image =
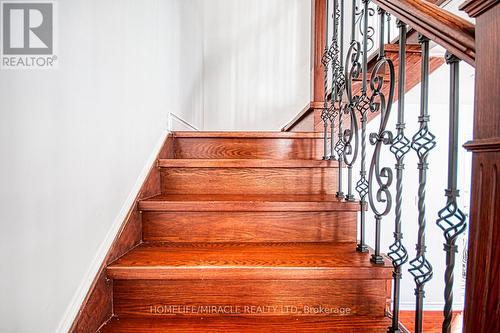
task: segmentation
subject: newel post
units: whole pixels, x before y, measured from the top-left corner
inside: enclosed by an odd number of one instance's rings
[[[315,131],[319,132],[323,131],[322,122],[320,115],[324,102],[324,68],[322,62],[323,53],[325,48],[327,29],[326,25],[327,5],[327,0],[311,0],[312,16],[312,34],[311,57],[312,61],[311,76],[311,86],[312,90],[311,94],[312,98],[309,108],[313,111],[315,119],[314,118]],[[320,112],[314,112],[316,109]]]
[[[476,20],[476,66],[475,89],[474,138],[464,146],[473,153],[471,199],[471,211],[469,231],[469,244],[464,325],[464,332],[500,332],[499,294],[500,290],[500,92],[500,6],[498,0],[469,0],[460,7]]]

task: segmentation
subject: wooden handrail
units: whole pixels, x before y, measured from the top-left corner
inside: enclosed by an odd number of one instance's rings
[[[458,57],[475,67],[475,26],[468,21],[432,3],[419,0],[373,0],[374,3],[387,12],[406,23],[419,32],[451,52]]]

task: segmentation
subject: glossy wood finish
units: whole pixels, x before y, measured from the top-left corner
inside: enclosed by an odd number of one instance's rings
[[[267,316],[258,318],[254,317],[198,317],[194,318],[176,317],[165,319],[157,319],[153,321],[149,319],[137,318],[114,319],[102,329],[100,333],[162,333],[166,332],[179,333],[190,333],[194,332],[217,333],[223,332],[234,333],[323,333],[327,332],[344,333],[385,333],[389,324],[387,319],[376,317],[352,317],[348,322],[341,317],[310,317],[304,316],[291,319],[280,317]]]
[[[127,224],[131,242],[120,241],[118,250],[105,263],[107,267],[101,276],[105,284],[105,293],[94,292],[89,300],[107,310],[102,317],[94,320],[91,313],[74,332],[92,332],[112,315],[118,316],[105,330],[118,331],[151,329],[120,325],[121,320],[143,317],[151,320],[140,324],[160,330],[169,330],[168,325],[173,325],[182,330],[182,324],[162,321],[163,314],[151,313],[151,306],[221,304],[240,307],[255,307],[270,306],[279,310],[269,313],[245,313],[256,318],[282,316],[289,323],[312,314],[302,312],[290,313],[286,305],[301,309],[322,306],[324,310],[313,315],[331,320],[340,314],[336,326],[349,332],[358,329],[373,332],[372,327],[367,328],[364,316],[374,319],[374,323],[386,323],[384,316],[390,297],[391,266],[388,261],[383,265],[372,265],[369,260],[370,253],[355,252],[358,202],[340,202],[334,194],[337,168],[336,163],[312,159],[322,139],[318,133],[222,132],[206,132],[200,133],[176,132],[171,137],[167,149],[162,151],[130,214],[135,223]],[[346,318],[364,318],[353,324]]]
[[[323,241],[350,242],[356,242],[357,212],[293,212],[283,211],[281,212],[144,212],[142,217],[143,225],[143,240],[148,241],[181,242],[319,242]]]
[[[469,244],[465,311],[464,316],[465,326],[465,332],[500,332],[500,309],[499,305],[500,287],[500,151],[495,152],[478,152],[473,154],[473,165],[471,201],[471,210],[469,232]]]
[[[176,140],[174,141],[179,141],[179,139],[186,138],[220,138],[243,139],[311,139],[316,138],[320,139],[322,138],[320,134],[309,132],[296,132],[288,133],[284,132],[266,131],[243,131],[245,132],[237,131],[238,132],[230,131],[195,131],[197,132],[189,131],[176,131],[171,134]]]
[[[206,194],[204,195],[160,195],[139,202],[139,209],[143,211],[173,211],[224,212],[231,211],[250,212],[254,211],[279,212],[285,211],[296,212],[319,211],[359,211],[359,203],[355,202],[339,202],[335,195],[235,195],[213,194]]]
[[[138,201],[151,196],[157,195],[161,192],[160,185],[160,175],[159,170],[153,166],[141,188],[133,206],[131,208],[122,226],[98,272],[70,330],[71,333],[79,333],[96,332],[98,328],[112,316],[112,282],[106,276],[106,266],[140,243],[142,238],[142,225],[141,216],[138,209]],[[159,153],[157,158],[171,158],[173,155],[173,138],[168,136]]]
[[[476,54],[475,35],[475,28],[473,24],[466,20],[430,2],[418,0],[373,0],[374,3],[395,17],[403,21],[415,29],[454,54],[461,59],[474,66]]]
[[[285,160],[267,159],[161,159],[157,163],[158,167],[167,168],[296,168],[328,168],[337,167],[338,163],[335,161],[313,160],[308,160],[300,159],[296,160],[290,159]]]
[[[443,311],[423,311],[423,331],[426,333],[442,333]],[[415,325],[415,311],[410,311],[404,310],[400,312],[400,321],[405,328],[411,333]],[[462,312],[454,311],[452,317],[452,324],[451,333],[457,333],[461,332]]]
[[[469,228],[469,243],[465,309],[464,316],[464,332],[500,332],[500,308],[499,304],[500,290],[500,113],[498,109],[500,102],[500,94],[496,93],[500,90],[500,58],[498,54],[500,41],[500,5],[498,1],[494,3],[486,0],[469,1],[463,8],[476,17],[476,45],[477,49],[476,64],[476,86],[474,124],[474,140],[465,146],[473,153],[472,172],[471,209]]]
[[[473,17],[477,17],[488,11],[494,7],[499,3],[499,0],[466,0],[459,8],[459,9],[465,11],[469,16]]]
[[[233,132],[207,132],[203,133],[199,132],[191,133],[187,132],[175,132],[176,137],[174,149],[174,158],[179,159],[321,159],[322,154],[320,146],[321,142],[320,133],[260,132],[237,133]]]
[[[369,254],[357,253],[355,249],[355,243],[322,243],[143,243],[119,259],[108,267],[108,276],[117,279],[253,279],[265,280],[292,279],[389,279],[392,271],[389,262],[384,265],[373,265],[369,260]]]
[[[322,62],[322,58],[325,47],[327,30],[326,32],[326,6],[327,0],[311,0],[312,16],[313,18],[312,23],[313,25],[312,30],[313,34],[312,39],[312,55],[313,61],[312,68],[313,66],[311,82],[312,80],[312,96],[313,102],[324,102],[324,68]]]
[[[343,312],[350,314],[344,316],[347,321],[349,316],[378,316],[383,319],[385,311],[385,301],[387,296],[384,289],[379,288],[380,283],[375,280],[360,280],[356,281],[346,280],[239,280],[197,280],[116,280],[114,284],[114,308],[116,316],[125,317],[146,317],[155,318],[173,316],[199,316],[199,311],[190,309],[185,311],[179,310],[164,311],[161,307],[177,306],[182,307],[204,307],[208,306],[229,307],[234,310],[224,310],[204,313],[205,316],[219,316],[244,315],[260,317],[265,316],[279,316],[296,317],[309,314],[306,309],[320,306],[324,308],[333,309],[331,314],[320,313],[316,316],[338,316]],[[261,307],[263,311],[251,311],[257,307]],[[292,313],[292,307],[299,310]]]
[[[196,194],[284,194],[288,193],[301,194],[335,194],[337,190],[337,168],[332,168],[165,168],[161,170],[162,188],[162,194],[181,194],[185,193]]]

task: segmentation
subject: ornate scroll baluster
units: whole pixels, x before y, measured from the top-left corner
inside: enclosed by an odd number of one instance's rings
[[[370,207],[375,215],[376,230],[375,239],[375,250],[371,257],[371,261],[376,264],[383,264],[384,260],[381,254],[380,235],[381,237],[381,224],[382,218],[390,212],[392,205],[392,196],[389,189],[392,183],[393,175],[392,170],[388,167],[380,167],[380,156],[382,145],[390,145],[393,140],[393,133],[385,129],[389,118],[394,94],[394,67],[392,61],[385,57],[384,46],[384,18],[385,12],[379,8],[380,23],[379,58],[371,74],[370,89],[372,93],[369,102],[371,112],[376,112],[380,111],[380,126],[378,132],[370,134],[370,143],[375,147],[369,170],[369,199]],[[389,93],[387,99],[382,90],[386,81],[389,86]],[[376,196],[372,188],[376,180],[377,185]],[[381,70],[385,70],[385,77]],[[382,206],[381,210],[377,203]]]
[[[362,18],[362,29],[361,34],[363,38],[362,49],[362,82],[361,95],[354,98],[357,111],[360,113],[361,133],[361,155],[360,178],[356,185],[356,189],[359,194],[361,210],[360,215],[360,240],[357,246],[357,252],[368,252],[365,239],[366,225],[366,215],[365,211],[366,203],[366,196],[368,193],[368,184],[366,168],[366,133],[367,113],[370,107],[370,102],[367,96],[367,62],[368,64],[367,54],[369,49],[368,45],[370,41],[373,47],[373,41],[370,36],[370,31],[373,31],[373,28],[369,29],[368,23],[369,13],[369,0],[362,0],[363,8],[361,12]]]
[[[329,65],[332,60],[332,55],[331,50],[329,46],[328,28],[329,16],[328,18],[329,6],[329,1],[326,1],[326,23],[325,34],[326,36],[325,41],[325,45],[321,61],[324,69],[324,104],[321,116],[324,126],[324,139],[323,146],[324,144],[324,149],[323,160],[329,160],[328,143],[328,125],[331,118],[330,110],[328,100],[328,81]]]
[[[341,157],[344,146],[342,138],[338,135],[338,142],[335,144],[335,125],[334,120],[337,116],[338,118],[340,128],[342,125],[342,112],[344,107],[342,104],[342,98],[345,87],[345,79],[343,71],[343,64],[342,60],[343,52],[343,48],[342,25],[340,28],[338,23],[343,24],[343,1],[339,7],[339,0],[333,0],[333,32],[331,46],[332,44],[332,84],[331,105],[330,107],[333,118],[331,125],[331,146],[330,160],[336,160],[336,156],[338,156],[339,162],[339,170],[341,175],[342,164]],[[339,190],[337,194],[338,198],[343,198],[342,186],[342,182],[339,176]]]
[[[445,191],[447,199],[446,207],[439,211],[439,218],[436,224],[443,230],[445,239],[444,249],[446,254],[445,289],[444,296],[445,296],[444,319],[442,327],[442,333],[451,333],[451,328],[453,297],[455,255],[458,249],[456,242],[458,236],[464,232],[466,228],[466,216],[460,209],[457,203],[457,199],[459,192],[457,185],[458,151],[458,138],[459,102],[458,98],[459,90],[459,59],[451,53],[447,52],[445,58],[450,67],[450,119],[449,144],[448,167],[448,187]]]
[[[353,95],[353,80],[358,78],[361,72],[361,65],[359,61],[361,53],[361,44],[355,40],[356,14],[356,0],[352,2],[351,23],[351,42],[348,50],[344,67],[344,75],[346,82],[345,87],[346,105],[344,111],[350,121],[350,127],[343,131],[339,126],[339,132],[342,136],[342,140],[344,143],[344,148],[342,158],[347,168],[347,193],[345,197],[346,201],[354,201],[353,186],[353,167],[358,155],[359,137],[356,110],[356,100]]]
[[[343,11],[343,0],[339,8],[339,0],[334,0],[333,5],[333,32],[332,41],[333,49],[332,53],[333,57],[332,66],[332,85],[331,106],[332,112],[338,119],[339,132],[342,127],[342,115],[344,107],[342,104],[342,97],[345,87],[345,79],[343,71],[343,64],[342,59],[343,53],[343,49],[342,45],[343,41],[342,37]],[[339,199],[343,199],[344,195],[342,187],[342,182],[343,154],[344,144],[343,139],[339,133],[337,143],[334,142],[335,132],[334,122],[331,125],[331,135],[332,139],[331,150],[331,160],[335,155],[338,157],[339,167],[338,189],[337,196]],[[341,25],[339,28],[339,22]]]
[[[344,112],[349,116],[350,122],[350,127],[343,132],[343,139],[345,146],[343,153],[343,159],[347,167],[348,175],[348,191],[346,197],[345,197],[347,201],[354,201],[353,189],[352,187],[353,179],[352,168],[358,157],[359,137],[356,113],[356,100],[352,93],[353,83],[353,79],[357,79],[360,75],[361,67],[359,60],[361,52],[361,47],[360,43],[354,40],[354,31],[353,33],[351,43],[347,53],[345,69],[346,85],[346,92],[347,104]]]
[[[428,100],[429,58],[429,39],[423,35],[419,35],[419,40],[422,50],[421,79],[421,89],[420,114],[419,118],[420,128],[418,132],[412,137],[412,149],[416,152],[419,159],[418,169],[419,173],[418,202],[418,225],[419,225],[416,249],[416,257],[410,263],[411,267],[408,271],[413,275],[416,286],[415,290],[416,300],[415,327],[414,333],[422,333],[423,300],[425,296],[424,286],[432,278],[433,272],[432,266],[426,257],[425,232],[426,224],[425,207],[427,172],[428,164],[427,160],[429,152],[434,148],[436,144],[434,135],[429,131],[428,124],[429,120],[428,107]]]
[[[398,97],[398,118],[396,126],[397,134],[392,143],[391,148],[391,152],[395,155],[396,161],[396,194],[395,217],[394,242],[389,248],[390,252],[388,254],[391,259],[394,268],[393,275],[393,300],[392,325],[388,332],[391,333],[401,333],[399,326],[400,285],[402,276],[402,267],[408,260],[408,253],[402,242],[403,235],[402,232],[402,223],[401,219],[402,213],[403,175],[405,155],[410,151],[410,141],[405,135],[405,120],[404,120],[406,69],[406,39],[407,29],[406,24],[398,20],[397,25],[399,29],[399,48]]]

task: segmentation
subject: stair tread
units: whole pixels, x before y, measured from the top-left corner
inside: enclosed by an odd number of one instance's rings
[[[359,202],[347,202],[341,201],[334,195],[310,194],[297,194],[293,195],[271,194],[162,194],[143,200],[139,201],[139,209],[145,211],[321,211],[325,210],[332,211],[359,211],[360,207]]]
[[[297,159],[234,159],[159,159],[157,165],[164,168],[317,168],[338,167],[338,162],[334,161],[315,160]]]
[[[351,333],[355,332],[362,333],[385,332],[390,324],[389,319],[384,317],[364,317],[359,316],[337,317],[312,316],[296,317],[227,317],[207,317],[185,318],[174,317],[165,319],[153,318],[114,318],[99,331],[102,333],[135,333],[146,332],[150,333],[169,332],[253,332],[300,332],[304,333],[311,332],[326,332]]]
[[[273,279],[296,278],[304,279],[325,278],[339,278],[348,277],[352,279],[377,278],[390,278],[392,270],[388,260],[382,265],[374,265],[369,261],[370,253],[359,253],[355,251],[355,243],[333,243],[327,242],[305,243],[171,243],[152,242],[154,243],[143,243],[126,254],[108,267],[108,274],[114,278],[152,278],[156,276],[164,278],[186,278],[190,277],[219,278],[230,276],[252,279],[257,278]]]
[[[143,202],[154,201],[243,201],[266,202],[331,202],[339,205],[352,206],[359,206],[359,202],[345,202],[340,200],[334,195],[310,194],[291,194],[293,195],[285,194],[162,194],[143,200]]]
[[[322,133],[310,132],[289,132],[257,131],[175,131],[172,133],[173,137],[182,138],[267,138],[286,139],[315,138],[319,139],[323,138]]]

